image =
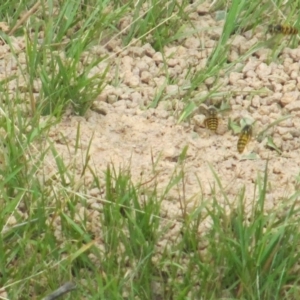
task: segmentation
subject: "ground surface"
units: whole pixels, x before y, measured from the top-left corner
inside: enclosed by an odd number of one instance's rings
[[[216,21],[214,14],[201,15],[194,11],[191,15],[194,28],[189,25],[185,28],[188,36],[165,48],[165,57],[147,44],[137,43],[126,48],[122,48],[121,38],[114,38],[104,46],[100,45],[93,48],[90,53],[108,54],[109,58],[92,71],[101,72],[108,64],[110,68],[107,78],[107,86],[85,118],[66,113],[62,121],[51,129],[49,136],[66,164],[76,162],[76,171],[79,178],[82,171],[85,154],[89,150],[91,167],[102,177],[107,166],[110,162],[117,168],[130,168],[133,182],[148,182],[150,188],[154,177],[162,190],[166,187],[178,163],[178,158],[184,147],[188,145],[187,158],[185,162],[186,184],[184,197],[188,208],[196,207],[203,198],[209,198],[215,180],[209,164],[220,177],[224,188],[229,198],[233,203],[242,186],[246,186],[246,198],[249,203],[253,200],[255,184],[258,174],[262,174],[269,158],[269,186],[266,203],[266,210],[282,203],[283,198],[295,191],[296,177],[299,173],[300,155],[299,122],[300,108],[300,82],[299,69],[300,49],[284,48],[278,58],[270,62],[272,51],[267,48],[259,50],[238,62],[230,72],[221,72],[218,78],[210,78],[202,85],[198,87],[190,100],[196,104],[217,86],[221,96],[215,97],[216,101],[224,99],[230,103],[231,110],[228,114],[220,116],[222,128],[215,134],[208,131],[201,122],[195,125],[193,117],[182,122],[178,122],[185,104],[179,102],[186,93],[189,82],[186,74],[203,68],[222,31],[223,21]],[[289,118],[272,127],[267,133],[282,153],[266,148],[266,139],[259,143],[254,136],[242,155],[237,152],[237,136],[227,129],[228,118],[238,121],[244,117],[255,121],[255,131],[259,132],[278,119],[289,114]],[[253,32],[248,32],[233,37],[228,63],[235,61],[266,36],[266,28],[262,26]],[[178,190],[173,189],[162,204],[166,219],[175,219],[183,214],[180,209]],[[17,71],[11,53],[6,53],[3,47],[0,72],[2,79]],[[45,173],[49,178],[57,171],[53,156],[49,154],[45,159]],[[156,94],[165,84],[165,94],[157,107],[148,109]],[[91,191],[91,210],[95,208],[92,203],[99,201],[100,191]],[[74,154],[77,132],[80,123],[80,151]],[[20,38],[16,42],[21,57],[24,41]],[[92,181],[92,175],[86,175],[86,184]],[[255,153],[255,159],[249,159],[248,153]],[[197,7],[199,12],[207,8]],[[154,171],[153,162],[157,162]]]
[[[227,73],[220,74],[220,78],[210,78],[205,85],[199,87],[191,100],[196,104],[218,84],[223,97],[217,98],[228,100],[232,110],[227,114],[220,116],[221,128],[215,135],[209,132],[203,127],[194,125],[193,120],[177,123],[184,106],[180,101],[189,82],[185,77],[189,67],[193,71],[203,67],[222,30],[223,22],[214,20],[214,14],[203,15],[192,13],[193,24],[198,32],[165,48],[165,57],[168,70],[166,71],[162,54],[156,51],[148,44],[138,43],[121,51],[121,39],[115,38],[105,48],[97,47],[97,50],[114,58],[104,62],[99,69],[109,64],[111,68],[108,77],[112,79],[117,76],[118,86],[108,85],[95,103],[96,109],[89,111],[86,117],[66,116],[62,122],[51,130],[51,138],[55,141],[58,151],[67,159],[75,159],[69,152],[69,148],[75,145],[77,127],[80,122],[82,150],[86,151],[92,138],[90,153],[93,166],[100,173],[106,169],[108,163],[113,163],[117,167],[125,168],[130,165],[131,173],[135,182],[147,182],[155,175],[162,189],[166,186],[178,162],[179,155],[185,146],[189,146],[185,166],[186,176],[186,199],[192,199],[190,205],[199,201],[202,192],[208,197],[215,182],[209,163],[219,175],[224,188],[233,201],[239,190],[245,185],[247,200],[252,202],[256,177],[264,171],[267,159],[269,159],[269,178],[270,182],[266,205],[267,209],[281,203],[282,199],[294,191],[300,163],[299,117],[300,101],[299,90],[300,86],[299,67],[300,50],[285,48],[274,62],[270,62],[271,49],[263,48],[236,64],[233,70]],[[259,143],[254,136],[242,155],[237,152],[237,136],[227,129],[228,118],[238,121],[246,117],[255,122],[255,133],[259,132],[275,121],[286,115],[291,117],[270,128],[265,135],[271,137],[282,153],[266,148],[266,139]],[[253,33],[247,32],[232,39],[232,48],[227,62],[237,59],[266,36],[266,28],[262,26]],[[178,193],[174,192],[164,204],[169,218],[173,218],[179,213]],[[146,110],[146,106],[150,104],[156,93],[165,84],[166,95],[156,108]],[[167,74],[174,80],[175,84],[167,84]],[[153,174],[152,156],[158,163]],[[248,153],[256,154],[253,160],[249,159]],[[68,146],[62,142],[61,136],[65,136]],[[190,33],[194,28],[190,27],[185,30]],[[203,7],[198,7],[198,11],[203,11]]]

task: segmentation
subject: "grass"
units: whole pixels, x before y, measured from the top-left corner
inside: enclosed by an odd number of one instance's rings
[[[0,257],[0,299],[40,299],[66,282],[71,280],[77,283],[77,289],[66,295],[64,299],[297,299],[299,292],[299,209],[297,205],[298,191],[282,200],[282,205],[267,213],[264,208],[268,189],[268,164],[263,173],[258,175],[251,207],[245,206],[245,200],[250,192],[243,186],[235,199],[230,199],[222,185],[222,179],[212,170],[216,184],[211,187],[211,196],[195,195],[198,205],[191,209],[186,206],[185,163],[188,147],[183,149],[169,183],[162,191],[156,178],[158,158],[153,158],[153,179],[150,185],[132,180],[130,166],[126,169],[117,169],[112,163],[104,170],[94,170],[90,156],[92,137],[85,153],[81,149],[81,129],[78,125],[74,150],[69,148],[70,161],[62,156],[48,137],[49,131],[62,117],[65,111],[71,108],[73,113],[84,116],[107,83],[106,78],[112,58],[92,55],[90,50],[101,41],[120,37],[123,43],[123,50],[137,41],[150,44],[164,55],[164,67],[167,71],[164,46],[177,44],[193,33],[184,31],[184,24],[192,24],[187,7],[190,1],[102,1],[98,0],[86,1],[41,1],[37,10],[24,17],[35,2],[9,0],[0,5],[0,18],[15,30],[13,34],[1,32],[1,38],[9,47],[14,56],[17,73],[9,74],[0,83],[1,180]],[[234,62],[227,61],[227,55],[234,35],[249,27],[255,28],[267,18],[273,23],[278,23],[284,15],[287,23],[298,25],[294,17],[300,6],[300,1],[268,1],[262,5],[259,1],[245,1],[233,0],[230,7],[227,1],[215,1],[213,9],[224,13],[224,29],[203,70],[198,70],[191,65],[186,78],[190,83],[182,100],[186,105],[180,118],[181,122],[192,112],[194,107],[212,97],[220,96],[218,81],[220,72],[230,72],[238,62],[243,62],[256,50],[269,45],[267,41],[260,42]],[[177,221],[164,217],[162,205],[175,189],[178,193],[180,213]],[[217,78],[213,89],[201,99],[196,96],[204,82],[211,77]],[[165,96],[165,85],[157,89],[151,108],[156,106]],[[15,47],[15,37],[24,37],[26,42],[23,46],[24,61]],[[129,16],[129,26],[121,30],[118,23]],[[55,172],[49,176],[48,169],[50,161],[55,164]],[[103,72],[96,71],[99,63],[108,63]],[[87,173],[92,174],[92,182],[86,182]],[[10,88],[12,83],[16,85],[13,94]],[[97,196],[91,194],[90,190],[97,190]],[[166,239],[170,232],[174,232],[173,237]]]

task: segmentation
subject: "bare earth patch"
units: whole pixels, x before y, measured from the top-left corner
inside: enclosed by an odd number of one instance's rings
[[[126,168],[130,166],[132,177],[135,182],[147,182],[155,175],[160,187],[165,188],[177,164],[178,158],[184,147],[188,145],[188,155],[185,163],[186,181],[186,192],[185,199],[193,199],[189,206],[194,207],[201,197],[197,195],[209,196],[215,180],[208,164],[212,166],[221,179],[226,192],[234,199],[241,187],[246,186],[248,200],[252,202],[255,183],[258,173],[263,172],[268,158],[270,187],[266,204],[270,208],[280,203],[283,198],[294,191],[295,179],[299,172],[299,112],[300,104],[299,49],[285,48],[276,62],[266,63],[271,53],[271,49],[261,49],[251,55],[242,63],[237,63],[233,71],[221,75],[217,84],[221,83],[220,92],[224,93],[231,106],[230,118],[237,120],[248,116],[256,122],[256,131],[261,130],[288,112],[292,117],[268,130],[275,143],[282,151],[281,155],[265,147],[265,141],[259,143],[253,139],[242,156],[236,150],[237,137],[228,130],[223,130],[222,134],[212,134],[203,128],[197,129],[188,121],[178,124],[177,120],[184,106],[179,100],[185,95],[189,81],[186,77],[187,72],[194,72],[204,67],[210,54],[222,32],[223,21],[215,21],[213,13],[204,16],[192,13],[193,25],[200,31],[191,35],[193,28],[186,27],[187,38],[164,49],[165,57],[147,44],[142,45],[140,41],[125,49],[121,49],[121,38],[115,38],[103,46],[97,46],[92,49],[96,56],[100,53],[109,55],[109,59],[99,64],[91,73],[102,72],[109,65],[108,84],[85,118],[70,115],[66,115],[61,123],[51,129],[50,137],[59,153],[66,162],[76,160],[79,176],[82,169],[83,158],[91,140],[90,159],[93,168],[101,174],[111,162],[116,167]],[[232,38],[232,49],[228,58],[229,63],[243,54],[263,37],[264,28],[256,28],[255,33],[249,32]],[[20,75],[14,58],[9,52],[9,46],[2,45],[0,77],[4,78],[12,74]],[[177,191],[173,191],[166,200],[166,209],[169,219],[180,214]],[[212,78],[197,88],[191,100],[195,102],[207,95],[217,82]],[[146,109],[159,89],[164,89],[166,94],[156,109]],[[80,122],[80,145],[82,152],[75,157],[72,149],[76,142],[77,127]],[[46,169],[49,176],[56,172],[54,158],[47,157]],[[21,59],[25,42],[19,37],[14,43]],[[250,152],[257,153],[256,160],[241,159]],[[167,76],[174,80],[175,84],[168,84]],[[16,90],[15,82],[11,81],[11,90]],[[158,162],[153,174],[153,159]],[[86,180],[86,184],[92,181],[92,176]],[[223,117],[223,123],[227,124],[227,117]],[[199,12],[207,7],[198,7]]]
[[[271,49],[261,49],[251,55],[241,63],[237,63],[233,70],[221,75],[218,82],[213,78],[206,80],[205,85],[198,87],[190,100],[195,102],[207,95],[214,85],[221,82],[220,92],[224,93],[232,109],[227,117],[222,115],[223,131],[212,134],[202,127],[186,121],[178,124],[178,119],[184,105],[178,101],[187,93],[185,87],[189,85],[186,74],[189,67],[191,72],[203,68],[222,31],[223,22],[215,20],[213,15],[200,16],[196,14],[193,19],[195,28],[199,28],[199,34],[192,35],[179,43],[165,48],[165,62],[162,54],[156,51],[148,44],[137,43],[120,52],[121,39],[114,39],[104,47],[100,46],[92,50],[96,53],[105,53],[114,58],[99,64],[98,72],[110,64],[110,71],[107,79],[111,81],[95,103],[93,110],[89,111],[85,118],[69,115],[58,125],[51,130],[50,136],[59,152],[66,161],[76,160],[78,167],[78,176],[81,172],[80,164],[91,139],[90,160],[92,166],[100,175],[111,162],[117,168],[130,168],[133,182],[147,182],[155,176],[162,190],[166,187],[178,163],[178,158],[184,147],[188,146],[187,158],[185,163],[186,185],[185,199],[191,208],[201,201],[203,192],[204,198],[209,196],[215,181],[209,165],[219,174],[224,188],[233,203],[238,192],[245,184],[246,188],[246,198],[250,204],[253,199],[257,176],[263,173],[269,159],[269,187],[266,204],[266,210],[281,204],[284,198],[294,192],[299,168],[299,114],[300,100],[299,93],[300,81],[299,72],[300,49],[285,48],[277,61],[267,63],[271,53]],[[282,152],[281,155],[266,147],[266,139],[259,143],[254,137],[241,155],[237,151],[237,136],[227,129],[228,116],[234,120],[249,118],[255,121],[255,131],[259,132],[275,121],[290,113],[290,118],[273,126],[267,133]],[[232,48],[228,60],[230,62],[244,54],[256,43],[265,37],[265,28],[255,28],[255,33],[249,32],[232,38]],[[181,216],[178,191],[173,190],[165,201],[167,219]],[[145,109],[152,102],[157,91],[165,86],[166,95],[156,109]],[[75,146],[77,127],[80,122],[81,152],[76,157],[68,150]],[[167,75],[176,80],[174,84],[167,84]],[[153,173],[153,161],[159,161]],[[250,153],[256,154],[253,160],[248,159]],[[117,77],[118,83],[115,87],[112,83]],[[207,28],[205,35],[202,28]],[[186,28],[187,33],[193,29]],[[92,176],[86,182],[92,181]]]

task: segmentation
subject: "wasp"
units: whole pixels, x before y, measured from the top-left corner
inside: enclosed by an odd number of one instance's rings
[[[252,136],[252,126],[250,125],[245,125],[242,129],[238,140],[237,147],[238,152],[241,153],[243,152],[246,146],[250,140]]]
[[[214,132],[216,132],[216,131],[218,127],[219,122],[217,114],[217,110],[214,106],[210,106],[207,110],[207,116],[204,121],[205,127]]]
[[[294,27],[288,25],[284,25],[280,24],[278,25],[270,25],[269,28],[269,32],[272,33],[279,33],[287,35],[293,35],[298,33],[298,29]]]

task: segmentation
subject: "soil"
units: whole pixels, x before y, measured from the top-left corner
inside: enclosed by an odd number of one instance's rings
[[[231,72],[220,74],[220,78],[208,78],[204,85],[198,87],[192,96],[191,102],[199,103],[216,85],[220,85],[217,92],[226,96],[213,98],[212,103],[224,100],[229,102],[231,110],[227,115],[220,114],[220,129],[215,134],[204,128],[203,115],[199,122],[194,122],[199,115],[180,123],[178,121],[184,105],[180,100],[186,94],[185,87],[190,84],[186,78],[188,68],[193,72],[204,66],[222,31],[223,21],[216,21],[214,14],[201,15],[208,7],[204,4],[196,8],[200,15],[195,12],[191,13],[193,25],[200,33],[192,35],[164,49],[168,70],[165,72],[163,55],[152,48],[150,44],[143,44],[139,41],[121,51],[121,38],[112,39],[105,47],[96,47],[92,50],[108,54],[113,59],[103,62],[99,67],[100,71],[110,64],[110,71],[108,78],[113,79],[117,73],[119,85],[108,84],[95,103],[94,108],[83,118],[70,115],[51,131],[51,137],[57,145],[60,154],[65,158],[74,159],[73,155],[69,153],[69,148],[75,145],[78,124],[80,123],[82,153],[78,154],[77,163],[88,149],[91,138],[90,158],[95,170],[100,173],[111,163],[117,168],[130,168],[133,182],[147,182],[155,176],[161,190],[166,187],[178,163],[178,159],[185,146],[188,146],[187,157],[184,166],[186,178],[185,199],[195,199],[189,203],[190,207],[194,207],[193,201],[209,197],[215,181],[211,166],[217,173],[228,196],[234,202],[242,187],[246,186],[246,200],[252,203],[258,175],[263,176],[267,160],[270,181],[265,209],[272,208],[295,191],[296,178],[299,173],[299,130],[300,86],[299,67],[300,49],[284,48],[277,58],[270,62],[272,50],[266,47],[258,50],[241,62],[237,62]],[[243,153],[239,154],[237,150],[238,135],[234,135],[231,130],[227,129],[228,117],[233,120],[248,119],[255,121],[254,132],[259,133],[273,122],[286,115],[291,115],[287,119],[271,127],[262,141],[257,141],[255,134]],[[265,38],[266,29],[263,25],[231,38],[232,47],[227,62],[236,60],[253,46]],[[178,191],[173,190],[166,200],[166,214],[171,219],[183,213],[179,210]],[[157,91],[162,88],[167,81],[167,73],[175,80],[176,84],[166,84],[164,98],[154,110],[146,108],[153,100]],[[274,144],[280,149],[280,153],[266,146],[268,137],[273,139]],[[61,136],[65,137],[68,145],[61,144]],[[153,161],[158,162],[153,173]],[[189,32],[193,29],[187,27],[185,31]],[[292,38],[282,38],[288,41]]]

